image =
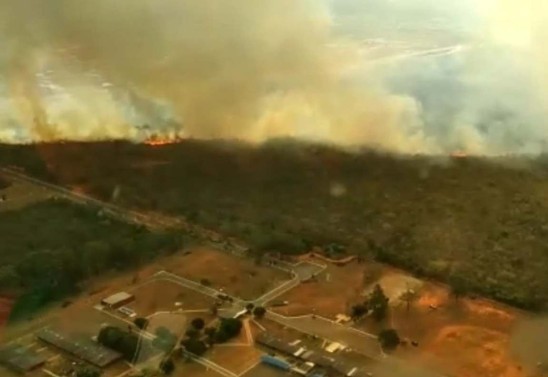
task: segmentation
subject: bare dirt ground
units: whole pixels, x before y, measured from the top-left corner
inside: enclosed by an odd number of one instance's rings
[[[331,264],[327,264],[327,268],[313,281],[306,282],[291,290],[282,296],[277,298],[276,301],[288,301],[289,305],[273,309],[283,315],[294,316],[308,314],[313,311],[317,314],[330,318],[335,318],[336,314],[347,313],[353,303],[361,300],[361,296],[367,276],[364,277],[365,265],[354,261],[342,266],[338,266]]]
[[[218,364],[232,372],[239,375],[245,372],[258,363],[262,352],[254,347],[254,336],[260,331],[250,320],[246,319],[243,324],[242,330],[238,337],[226,343],[216,345],[205,355],[208,359]]]
[[[127,305],[135,311],[138,316],[146,317],[154,313],[161,311],[175,311],[179,309],[186,310],[208,310],[214,303],[213,299],[172,282],[165,280],[153,280],[138,287],[130,291],[135,295],[135,301]],[[181,306],[175,306],[177,302]]]
[[[468,377],[478,376],[493,377],[520,377],[526,375],[517,362],[511,359],[508,353],[509,345],[509,334],[475,326],[455,325],[442,328],[438,333],[436,338],[427,346],[427,350],[442,360],[441,365],[455,371],[459,376]]]
[[[217,345],[210,350],[206,356],[211,361],[222,366],[232,372],[238,375],[243,373],[251,368],[258,363],[263,352],[252,346],[229,346],[231,345],[221,346]]]
[[[251,259],[243,259],[206,247],[201,247],[190,250],[191,254],[187,255],[179,254],[172,259],[165,269],[171,272],[192,280],[200,282],[203,278],[209,280],[212,287],[223,289],[229,294],[248,300],[256,298],[290,278],[288,274],[279,270],[263,266],[257,266]]]
[[[415,286],[416,293],[407,307],[407,302],[393,298],[391,302],[391,315],[384,325],[396,328],[404,339],[418,342],[419,347],[405,346],[396,351],[396,355],[430,365],[443,372],[461,377],[523,377],[527,375],[510,353],[510,335],[514,326],[519,319],[525,317],[522,312],[487,300],[462,298],[458,300],[451,296],[447,287],[429,282],[423,282],[422,286]],[[401,285],[395,277],[397,272],[387,268],[386,273],[378,282],[393,282],[395,287]],[[365,319],[360,327],[370,331],[377,326],[369,319]],[[402,272],[400,281],[409,281],[409,276]],[[387,291],[391,291],[391,287],[387,287]]]
[[[521,311],[486,300],[464,298],[457,301],[452,297],[446,286],[419,280],[399,270],[379,265],[369,265],[352,262],[345,266],[330,265],[315,281],[305,283],[277,299],[289,301],[289,305],[273,309],[278,313],[292,316],[308,314],[314,311],[316,314],[332,318],[339,313],[347,313],[353,304],[364,300],[364,292],[378,282],[391,299],[391,316],[380,325],[366,317],[356,327],[374,334],[387,327],[395,327],[405,340],[418,342],[418,348],[410,345],[402,347],[396,352],[397,356],[432,367],[443,372],[461,377],[522,377],[527,376],[519,364],[512,356],[509,349],[510,335],[514,325],[525,315]],[[398,298],[409,289],[414,292],[407,307],[407,301]],[[274,325],[274,330],[281,335],[286,331]],[[263,326],[270,328],[271,324],[264,322]]]
[[[174,334],[179,335],[183,333],[189,325],[190,319],[183,313],[157,313],[149,317],[149,323],[146,330],[149,332],[154,334],[156,330],[162,327],[166,328]]]
[[[190,362],[178,361],[176,364],[176,368],[171,376],[176,377],[186,377],[190,376],[195,377],[224,377],[215,371],[195,362]]]
[[[265,328],[268,333],[272,334],[280,338],[289,340],[294,341],[300,338],[302,346],[307,346],[311,348],[317,347],[323,345],[323,340],[310,336],[298,331],[275,322],[268,320],[262,320],[258,323]]]
[[[0,191],[0,195],[6,195],[6,201],[0,203],[0,211],[4,211],[17,210],[36,203],[50,198],[53,196],[51,191],[37,186],[25,183],[15,182],[6,188]]]

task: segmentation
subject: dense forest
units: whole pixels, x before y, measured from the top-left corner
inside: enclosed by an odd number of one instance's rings
[[[25,168],[28,173],[70,187],[77,187],[105,200],[112,200],[114,191],[120,192],[116,199],[122,205],[185,216],[188,220],[241,238],[251,244],[255,251],[270,249],[282,252],[300,252],[315,246],[327,247],[333,253],[354,253],[405,268],[419,275],[444,280],[458,287],[459,292],[482,294],[523,308],[540,309],[548,299],[548,169],[544,159],[508,158],[494,160],[475,158],[400,156],[383,155],[369,151],[346,151],[326,146],[275,140],[259,147],[233,142],[207,142],[188,140],[181,143],[156,147],[120,142],[87,144],[73,143],[0,147],[0,161]]]
[[[14,295],[19,297],[12,312],[12,320],[26,317],[51,301],[61,299],[67,295],[76,293],[86,279],[113,270],[124,270],[149,261],[162,253],[169,253],[177,250],[181,241],[179,236],[173,234],[153,233],[145,229],[103,216],[96,209],[75,204],[62,200],[51,199],[20,210],[0,212],[0,293]]]

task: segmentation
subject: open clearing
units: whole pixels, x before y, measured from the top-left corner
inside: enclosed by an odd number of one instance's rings
[[[182,313],[157,313],[149,317],[149,323],[146,329],[149,333],[155,334],[157,329],[162,328],[166,328],[174,334],[182,334],[186,329],[189,325],[190,320],[186,314]]]
[[[166,267],[166,270],[191,280],[199,282],[206,278],[211,283],[212,287],[223,290],[232,295],[248,300],[257,298],[271,289],[289,279],[289,275],[283,271],[268,267],[255,265],[252,260],[240,258],[206,247],[199,247],[188,251],[192,253],[185,255],[180,253],[174,257]]]
[[[0,212],[5,211],[18,210],[30,205],[49,199],[54,196],[51,191],[31,184],[20,182],[14,182],[3,190],[0,186],[0,195],[6,195],[6,201],[0,202]],[[2,179],[1,175],[0,179]]]
[[[257,326],[252,323],[249,319],[244,320],[241,333],[235,338],[226,343],[216,345],[206,354],[206,358],[218,364],[232,372],[239,375],[250,369],[259,362],[260,356],[264,353],[254,347],[254,337],[258,332]]]
[[[174,377],[185,377],[189,376],[196,377],[223,377],[222,375],[215,371],[195,362],[185,362],[180,360],[176,362],[176,366],[175,370],[172,375]]]
[[[327,269],[314,281],[303,283],[276,300],[289,300],[289,305],[273,309],[282,315],[297,316],[313,313],[331,318],[340,313],[348,313],[353,304],[363,301],[368,290],[377,283],[381,285],[390,299],[391,315],[381,325],[368,318],[363,319],[356,327],[370,333],[376,334],[381,328],[392,327],[397,328],[402,339],[418,342],[419,347],[403,346],[395,352],[397,356],[432,366],[444,372],[464,377],[524,377],[525,373],[510,353],[509,345],[511,329],[523,315],[520,311],[486,300],[462,298],[458,301],[451,297],[448,287],[417,279],[402,271],[377,264],[361,264],[355,261],[343,266],[328,265]],[[414,292],[407,308],[407,302],[400,297],[409,290]],[[265,321],[265,327],[272,327]]]
[[[451,296],[447,287],[429,282],[423,282],[412,287],[415,293],[407,308],[407,303],[396,296],[406,291],[401,289],[406,283],[410,285],[417,280],[403,272],[387,268],[378,283],[387,285],[387,294],[393,293],[391,299],[391,314],[386,324],[398,329],[402,338],[418,342],[419,347],[403,346],[395,353],[402,357],[421,361],[429,365],[435,365],[446,373],[457,375],[461,377],[520,377],[527,376],[510,353],[509,345],[512,328],[523,315],[518,311],[487,300],[463,298],[457,300]],[[358,326],[368,331],[375,331],[379,327],[370,319],[366,318]]]
[[[352,262],[342,266],[338,266],[328,263],[326,268],[315,280],[306,282],[291,290],[275,300],[278,301],[288,301],[289,305],[273,309],[280,314],[292,316],[310,314],[313,310],[316,314],[331,318],[335,318],[336,314],[347,313],[353,303],[361,299],[361,295],[364,287],[364,277],[365,265],[357,262]],[[318,263],[325,264],[325,262],[317,261]]]
[[[206,358],[238,375],[244,372],[258,363],[263,352],[257,349],[252,346],[248,346],[216,345],[207,353]]]
[[[471,376],[498,377],[517,377],[525,376],[524,371],[520,370],[518,364],[508,356],[509,342],[509,335],[500,332],[474,326],[456,325],[445,327],[439,331],[436,338],[427,346],[429,351],[443,360],[443,364],[455,371],[457,375],[465,377]]]
[[[201,294],[172,282],[165,280],[153,280],[142,285],[131,291],[135,296],[135,301],[126,305],[132,309],[140,316],[146,317],[157,312],[174,311],[180,308],[184,310],[208,310],[214,304],[215,300],[210,297]],[[179,307],[174,304],[180,303]]]

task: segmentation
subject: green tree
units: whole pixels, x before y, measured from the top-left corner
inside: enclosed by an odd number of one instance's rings
[[[196,339],[189,338],[191,339],[182,340],[181,344],[187,352],[191,353],[197,356],[202,356],[207,350],[207,346],[203,341]]]
[[[381,286],[377,283],[369,297],[367,302],[367,306],[372,312],[373,318],[377,321],[381,321],[386,318],[387,313],[388,309],[388,303],[389,299],[384,293]]]
[[[204,319],[200,318],[194,318],[191,322],[192,327],[198,330],[202,330],[205,326],[205,322]]]
[[[451,293],[457,302],[459,298],[460,298],[466,295],[469,291],[469,283],[457,272],[453,272],[449,277],[449,284],[451,289]]]
[[[265,308],[261,306],[258,306],[254,308],[253,313],[254,316],[259,319],[263,318],[266,313],[266,309]]]
[[[379,341],[384,350],[392,350],[396,348],[400,343],[400,338],[396,330],[394,329],[385,329],[380,332],[378,336]]]
[[[126,360],[132,360],[136,353],[138,345],[138,339],[135,334],[126,332],[114,326],[106,326],[101,329],[98,336],[98,342],[106,347],[110,348],[121,353]]]
[[[217,329],[213,327],[207,327],[204,329],[204,333],[207,337],[207,339],[209,344],[213,344],[215,342]]]
[[[215,340],[220,343],[226,342],[226,341],[239,335],[241,331],[242,325],[241,319],[233,318],[228,318],[226,319],[222,319],[218,329],[215,336]]]
[[[367,315],[368,310],[367,306],[364,304],[357,304],[353,306],[352,305],[351,312],[352,313],[350,313],[353,320],[355,320],[359,319],[365,315],[366,313]]]
[[[193,327],[191,327],[186,330],[185,334],[188,338],[195,339],[199,338],[200,336],[200,331],[197,329]]]
[[[145,329],[148,325],[149,322],[148,319],[141,317],[137,317],[139,318],[135,318],[133,322],[139,329]]]
[[[168,358],[164,360],[163,359],[159,366],[161,371],[166,375],[168,375],[172,374],[175,369],[175,365],[172,359],[170,358]]]
[[[159,327],[155,332],[156,337],[153,341],[153,344],[155,347],[167,352],[171,351],[175,346],[177,342],[177,338],[175,334],[174,334],[165,327]]]

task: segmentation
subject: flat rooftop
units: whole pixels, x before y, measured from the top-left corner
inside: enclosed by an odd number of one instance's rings
[[[115,294],[114,294],[103,299],[102,302],[103,303],[107,305],[115,305],[119,303],[124,301],[133,299],[133,295],[130,294],[126,292],[119,292]]]
[[[105,347],[95,342],[91,339],[85,336],[80,336],[71,334],[67,334],[48,328],[40,330],[35,334],[40,340],[52,345],[78,358],[98,367],[103,368],[122,358],[121,354]]]
[[[31,351],[26,348],[19,345],[11,345],[0,348],[0,364],[16,372],[22,373],[30,371],[44,364],[46,360],[45,358],[32,351]]]

